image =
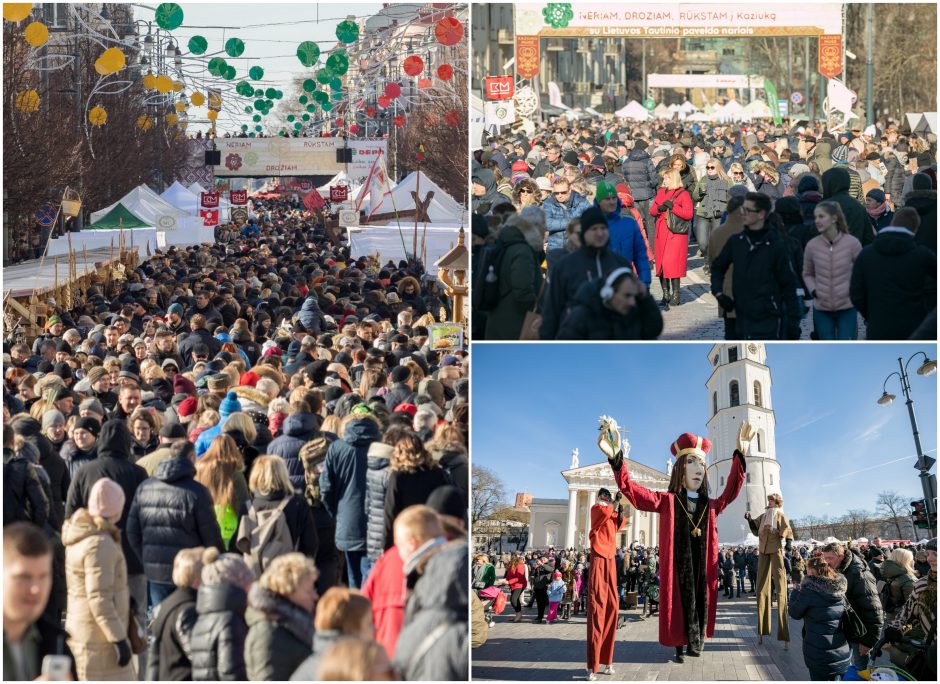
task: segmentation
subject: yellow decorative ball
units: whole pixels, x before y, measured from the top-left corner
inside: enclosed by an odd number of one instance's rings
[[[165,121],[167,125],[173,126],[177,124],[179,120],[177,115],[172,113],[165,116]]]
[[[123,69],[126,65],[126,59],[124,53],[116,47],[106,49],[95,63],[95,69],[98,74],[105,75],[115,73]]]
[[[88,119],[91,124],[96,127],[104,125],[107,120],[107,111],[100,105],[91,109],[88,114]]]
[[[143,78],[143,85],[146,89],[150,90],[155,88],[156,77],[149,71]]]
[[[29,24],[24,31],[24,36],[26,40],[31,46],[36,47],[42,46],[48,41],[49,33],[48,28],[42,23],[37,21]]]
[[[15,99],[15,105],[17,109],[25,113],[31,113],[35,112],[39,109],[40,101],[40,97],[37,91],[33,89],[30,89],[25,91],[18,93]]]
[[[198,92],[194,92],[190,99],[191,103],[195,106],[201,106],[206,103],[206,98],[202,93]]]
[[[173,88],[173,80],[165,75],[160,75],[155,78],[154,86],[158,93],[164,94],[170,92]]]
[[[147,131],[151,130],[154,124],[152,117],[148,115],[140,115],[137,119],[137,126],[140,130]]]
[[[28,17],[32,9],[33,3],[3,3],[3,18],[8,21],[17,22],[24,20]]]
[[[213,110],[209,110],[207,114],[207,118],[211,121],[216,121],[218,116],[219,111]]]

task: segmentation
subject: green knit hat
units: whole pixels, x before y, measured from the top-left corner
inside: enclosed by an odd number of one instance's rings
[[[595,199],[599,202],[610,197],[618,197],[616,188],[612,183],[602,182],[597,183],[595,193]]]

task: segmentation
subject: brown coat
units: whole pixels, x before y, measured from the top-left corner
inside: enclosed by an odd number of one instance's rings
[[[113,644],[127,638],[130,604],[127,570],[117,527],[101,518],[94,518],[83,508],[78,510],[63,524],[62,539],[65,546],[66,575],[68,598],[65,628],[69,635],[68,644],[72,651],[79,680],[136,680],[136,674],[131,663],[122,668],[118,666],[116,649]]]
[[[710,268],[713,261],[720,253],[729,239],[744,230],[740,209],[727,215],[726,221],[710,234],[707,252],[707,261]],[[733,290],[732,285],[733,265],[727,269],[724,279],[722,292],[733,299]],[[719,316],[724,316],[730,318],[736,318],[735,311],[723,312],[719,306]]]
[[[758,550],[759,554],[774,554],[782,551],[785,539],[793,539],[793,534],[788,520],[781,512],[778,522],[777,531],[773,532],[769,526],[762,527],[762,522],[765,516],[770,515],[766,512],[755,518],[751,517],[748,521],[752,532],[759,537],[759,546]]]

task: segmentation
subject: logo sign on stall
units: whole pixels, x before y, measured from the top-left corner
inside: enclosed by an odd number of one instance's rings
[[[796,91],[790,94],[790,99],[793,104],[798,105],[802,103],[804,98],[801,92]]]
[[[46,227],[50,226],[54,223],[57,212],[55,206],[48,204],[43,204],[36,210],[36,221],[38,225]]]
[[[203,192],[201,195],[201,206],[205,208],[217,208],[219,205],[219,193]]]
[[[818,40],[818,70],[820,74],[827,78],[833,78],[842,73],[842,52],[843,48],[841,35],[821,35]]]
[[[218,209],[200,209],[200,216],[203,220],[203,227],[213,227],[219,224],[219,213]]]
[[[514,94],[514,84],[512,76],[487,76],[485,79],[485,89],[486,99],[491,100],[502,100],[511,99]]]
[[[656,107],[656,101],[649,97],[643,101],[643,107],[650,111],[654,110]]]
[[[359,212],[354,210],[341,210],[339,213],[339,222],[341,227],[358,226],[359,224]]]
[[[330,186],[330,198],[331,202],[343,202],[347,200],[348,196],[348,186]]]
[[[531,78],[535,76],[539,73],[540,50],[540,38],[534,35],[530,36],[517,35],[516,40],[516,71],[520,78]]]
[[[784,99],[778,99],[778,105],[781,116],[785,117],[789,115],[789,104],[788,100]]]
[[[233,208],[231,212],[231,217],[233,222],[246,223],[248,218],[248,212],[247,208]]]
[[[233,205],[246,205],[248,200],[248,195],[247,190],[234,190],[230,192],[230,203]]]

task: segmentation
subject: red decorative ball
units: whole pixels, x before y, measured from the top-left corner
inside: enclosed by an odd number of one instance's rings
[[[369,117],[374,117],[376,113],[376,109],[372,106],[368,106],[365,110],[366,115]]]
[[[397,99],[401,94],[401,87],[396,83],[390,83],[386,85],[384,92],[386,96],[391,99]]]
[[[429,88],[432,86],[432,82],[430,78],[423,78],[419,79],[417,86],[420,90],[424,90]]]
[[[424,68],[424,62],[418,55],[413,55],[406,58],[403,62],[403,71],[410,76],[416,76],[422,72]]]
[[[444,122],[448,125],[456,127],[460,124],[460,116],[458,112],[454,110],[450,110],[444,114]]]
[[[449,46],[455,45],[462,39],[464,31],[462,24],[456,18],[450,17],[444,17],[435,27],[435,35],[437,39],[441,44]]]
[[[391,103],[391,99],[384,95],[382,95],[377,98],[378,105],[383,108],[388,108]]]
[[[401,115],[396,115],[393,120],[395,125],[399,127],[400,127],[404,126],[405,122],[405,116]]]
[[[451,65],[447,64],[442,64],[437,71],[437,75],[441,80],[448,81],[452,79],[454,74],[454,71]]]

